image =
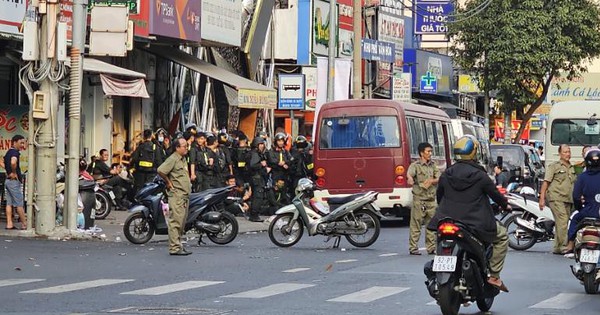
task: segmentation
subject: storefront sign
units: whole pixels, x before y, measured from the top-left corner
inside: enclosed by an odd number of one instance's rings
[[[420,92],[423,93],[437,93],[437,81],[436,77],[431,74],[431,72],[427,72],[425,76],[421,76],[420,83]]]
[[[241,46],[242,8],[242,0],[202,0],[201,21],[201,29],[202,39],[220,43],[237,47]]]
[[[28,106],[0,105],[0,156],[4,156],[11,147],[11,140],[14,135],[22,135],[27,139],[28,135],[29,123],[28,116],[29,110]],[[22,171],[26,171],[28,164],[28,155],[26,150],[21,152],[20,165]],[[6,172],[3,168],[0,172]],[[27,150],[27,147],[23,148]]]
[[[477,78],[473,77],[469,75],[459,75],[458,78],[458,88],[459,92],[466,93],[479,93],[480,91]]]
[[[283,110],[304,110],[305,95],[305,91],[304,74],[279,74],[278,95],[279,93],[278,104],[278,109]]]
[[[312,50],[314,54],[326,56],[328,55],[329,40],[330,32],[330,3],[322,0],[315,0],[313,6],[313,16],[312,39]]]
[[[394,43],[395,45],[395,67],[402,67],[403,61],[404,39],[404,20],[402,16],[392,14],[381,11],[378,17],[378,40]]]
[[[453,3],[446,1],[436,2],[415,0],[416,11],[415,22],[415,34],[435,34],[446,33],[448,29],[447,25],[448,19],[448,15],[453,12]]]
[[[556,78],[552,81],[549,93],[548,94],[546,102],[548,103],[566,101],[591,100],[600,100],[600,73],[582,73],[581,76],[568,81],[565,73],[563,77]]]
[[[277,101],[277,93],[275,90],[271,91],[256,90],[242,89],[238,89],[238,105],[240,108],[259,109],[276,109]]]
[[[152,6],[150,4],[150,27],[149,32],[150,34],[186,40],[194,42],[200,42],[201,38],[200,25],[200,12],[201,0],[155,0]]]
[[[24,18],[26,10],[26,0],[13,0],[9,1],[0,1],[0,32],[4,33],[13,34],[20,34],[19,29]]]
[[[412,90],[411,81],[411,73],[399,73],[394,75],[393,80],[393,100],[409,102],[411,99]]]
[[[305,78],[305,110],[310,111],[314,111],[316,107],[317,95],[317,88],[318,84],[317,80],[318,76],[318,72],[316,67],[302,67],[302,73]]]
[[[128,7],[129,9],[129,14],[139,14],[140,12],[140,5],[141,0],[90,0],[89,2],[89,6],[90,10],[94,5],[109,5],[107,6],[115,5],[124,5]],[[149,1],[145,1],[143,2],[147,2]]]
[[[496,119],[495,122],[494,139],[504,139],[504,120],[500,119]],[[511,120],[511,139],[516,139],[516,135],[521,125],[522,121],[520,120]],[[521,140],[529,140],[530,136],[530,129],[531,127],[529,122],[528,122],[521,136]]]
[[[451,91],[450,84],[450,78],[453,78],[451,57],[422,50],[416,50],[416,70],[414,79],[419,81],[414,82],[420,82],[422,76],[425,76],[429,71],[436,79],[437,83],[437,93],[448,93]],[[411,60],[406,62],[412,62]]]
[[[364,38],[361,41],[361,53],[362,59],[364,59],[389,63],[394,63],[395,59],[395,47],[394,43],[392,43]]]

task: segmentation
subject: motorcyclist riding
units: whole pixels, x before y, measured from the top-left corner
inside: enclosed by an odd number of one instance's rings
[[[437,230],[439,220],[449,217],[461,222],[473,230],[483,242],[493,244],[493,253],[489,261],[490,267],[490,274],[487,282],[502,291],[508,292],[507,288],[500,279],[500,272],[502,271],[508,247],[508,238],[506,228],[496,221],[489,199],[490,198],[504,209],[510,210],[510,207],[502,194],[497,190],[496,186],[484,169],[477,162],[477,158],[480,148],[480,143],[473,136],[463,136],[457,140],[453,148],[457,162],[448,168],[440,177],[436,193],[439,206],[428,226],[429,230]]]
[[[580,221],[586,217],[595,218],[600,218],[600,149],[593,148],[587,151],[584,161],[585,163],[585,171],[579,175],[575,183],[573,193],[573,199],[576,210],[571,216],[568,228],[568,243],[565,252],[572,253],[574,248],[574,242],[577,232],[577,227]]]

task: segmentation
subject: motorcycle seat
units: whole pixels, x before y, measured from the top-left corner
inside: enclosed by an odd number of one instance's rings
[[[586,217],[584,219],[580,221],[580,222],[577,226],[577,230],[579,230],[585,227],[589,226],[600,227],[600,218]]]
[[[344,204],[350,202],[359,198],[360,197],[364,196],[366,193],[356,193],[358,194],[353,194],[348,196],[342,197],[331,197],[327,199],[327,202],[329,205],[334,204]]]
[[[227,191],[231,189],[232,188],[227,186],[225,187],[209,189],[208,189],[201,192],[195,193],[190,194],[190,198],[189,203],[191,205],[195,205],[203,201],[206,196],[212,194],[219,194],[225,191]]]

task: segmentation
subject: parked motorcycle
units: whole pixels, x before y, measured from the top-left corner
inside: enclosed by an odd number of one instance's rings
[[[478,307],[484,313],[491,309],[495,296],[499,294],[499,290],[487,282],[487,278],[489,270],[489,262],[492,252],[492,244],[485,244],[476,237],[474,232],[460,222],[449,218],[439,220],[437,234],[437,254],[434,259],[426,263],[424,267],[424,272],[427,278],[426,284],[429,294],[436,299],[444,315],[457,315],[462,304],[475,301]]]
[[[124,185],[122,187],[118,187],[121,191],[122,200],[117,200],[116,196],[114,192],[115,187],[105,184],[101,184],[96,191],[96,219],[105,219],[109,215],[112,210],[118,209],[121,207],[129,207],[133,202],[134,197],[133,190],[133,184],[132,179],[126,171],[122,172],[128,176],[122,176]],[[107,178],[101,178],[102,180]]]
[[[510,192],[505,195],[512,208],[512,213],[502,221],[507,229],[509,240],[509,245],[512,249],[519,250],[526,250],[532,247],[538,242],[544,242],[554,240],[554,229],[555,223],[553,215],[549,207],[546,206],[543,211],[539,209],[539,199],[534,195],[526,193],[526,190],[531,190],[531,188],[526,187],[521,190],[519,194]]]
[[[349,243],[357,247],[368,247],[376,241],[380,233],[380,220],[382,216],[379,209],[374,203],[377,198],[378,193],[373,191],[339,198],[329,198],[328,202],[332,210],[327,213],[319,212],[310,205],[310,200],[313,196],[313,191],[317,188],[310,179],[304,178],[299,180],[296,190],[296,194],[291,204],[278,209],[272,219],[268,231],[270,240],[276,245],[282,247],[291,247],[301,239],[305,227],[307,228],[309,236],[320,235],[337,238],[334,244],[334,248],[339,246],[340,237],[345,236]]]
[[[198,243],[202,245],[202,238],[204,234],[214,243],[222,245],[227,244],[234,240],[237,235],[239,227],[235,216],[223,210],[223,201],[227,199],[234,186],[212,189],[190,195],[188,214],[183,233],[193,230],[199,235]],[[143,244],[149,241],[155,233],[159,235],[168,235],[168,227],[165,218],[168,214],[168,204],[164,193],[166,186],[163,180],[158,179],[147,184],[138,191],[135,197],[136,204],[129,209],[132,214],[126,219],[123,229],[125,237],[133,244]]]
[[[597,294],[600,282],[600,265],[598,264],[600,257],[600,219],[594,218],[586,218],[579,223],[577,229],[577,233],[574,250],[575,261],[575,265],[571,265],[571,271],[576,278],[581,281],[584,286],[585,292],[589,294]]]

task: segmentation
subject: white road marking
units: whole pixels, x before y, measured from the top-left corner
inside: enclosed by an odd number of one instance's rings
[[[45,279],[7,279],[3,280],[0,280],[0,287],[16,285],[30,283],[34,282],[45,281]]]
[[[410,289],[405,287],[385,287],[375,286],[370,288],[349,294],[332,299],[326,301],[333,302],[344,302],[363,303],[367,303],[383,298],[403,292]]]
[[[315,286],[316,285],[310,284],[286,283],[280,283],[271,285],[257,289],[229,295],[224,296],[222,297],[241,298],[251,298],[255,299],[268,297],[281,294],[287,293],[298,290]]]
[[[385,253],[387,254],[382,254],[378,256],[380,257],[387,257],[396,256],[399,254],[397,253]]]
[[[296,269],[291,269],[283,271],[285,273],[295,273],[309,270],[312,268],[294,268]]]
[[[433,306],[437,306],[438,304],[439,303],[435,300],[433,300],[433,301],[426,304],[426,305]]]
[[[32,290],[24,291],[19,293],[47,293],[51,294],[68,292],[87,289],[92,288],[117,284],[122,283],[134,281],[133,279],[100,279],[96,280],[82,282],[63,285]]]
[[[354,259],[346,259],[348,260],[343,260],[335,261],[335,263],[346,263],[355,262],[358,260]]]
[[[579,293],[561,293],[553,297],[540,302],[528,308],[532,308],[555,309],[560,309],[567,310],[586,302],[595,296]]]
[[[200,288],[202,287],[224,283],[223,281],[189,281],[185,282],[167,285],[138,290],[120,293],[120,294],[131,295],[148,295],[153,296],[171,293],[192,289]]]

